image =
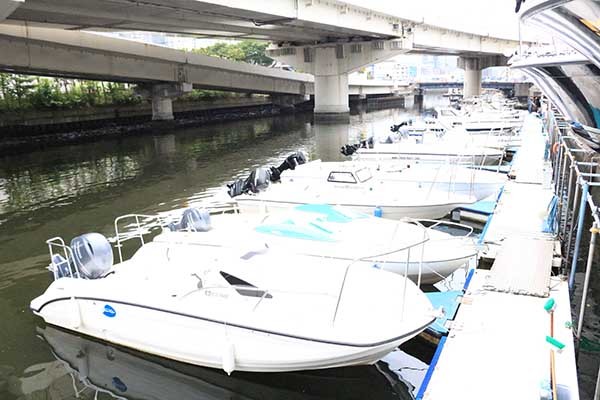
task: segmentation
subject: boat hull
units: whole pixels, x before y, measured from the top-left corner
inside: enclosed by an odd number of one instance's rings
[[[355,160],[374,161],[381,161],[385,160],[398,161],[413,161],[423,163],[453,163],[469,165],[499,165],[503,158],[503,153],[499,152],[486,155],[481,154],[471,155],[445,154],[431,154],[394,151],[380,151],[368,149],[360,149],[354,158]]]
[[[441,218],[447,215],[455,209],[464,206],[464,203],[447,203],[445,204],[424,205],[416,206],[393,206],[381,205],[377,206],[361,204],[330,204],[333,205],[346,207],[357,212],[373,215],[377,207],[381,210],[381,216],[390,219],[399,220],[404,218],[425,219],[436,219]],[[236,198],[237,203],[241,212],[258,212],[275,213],[288,211],[299,205],[307,203],[268,200],[253,196],[247,195]]]
[[[372,364],[404,342],[415,336],[430,323],[402,335],[382,342],[366,344],[337,343],[270,332],[202,318],[152,306],[143,306],[106,299],[98,299],[78,297],[48,298],[33,312],[40,316],[49,324],[143,352],[190,364],[227,370],[230,366],[237,371],[278,372],[332,368],[354,365]],[[106,316],[105,312],[107,305],[114,310],[118,318]]]

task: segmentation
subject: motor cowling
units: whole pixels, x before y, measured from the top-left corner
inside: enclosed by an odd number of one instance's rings
[[[271,181],[271,173],[270,169],[266,168],[255,168],[249,176],[246,181],[246,186],[248,190],[254,193],[257,193],[262,190],[266,189],[269,185]]]
[[[168,228],[172,231],[183,231],[206,232],[212,228],[211,223],[211,217],[209,211],[205,209],[189,208],[184,211],[181,219],[178,224],[170,224]]]
[[[113,265],[113,255],[112,248],[106,237],[98,233],[89,233],[75,237],[70,244],[73,255],[73,262],[78,271],[80,276],[89,279],[96,279],[102,277],[109,272]]]

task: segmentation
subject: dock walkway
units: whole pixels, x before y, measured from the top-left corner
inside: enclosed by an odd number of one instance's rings
[[[548,230],[549,207],[554,196],[549,180],[551,170],[544,158],[546,148],[541,121],[532,115],[528,115],[522,131],[523,141],[510,174],[516,178],[507,183],[482,233],[481,243],[488,247],[486,256],[495,260],[491,270],[475,270],[454,319],[450,322],[448,336],[441,341],[418,395],[417,399],[540,399],[542,390],[549,384],[551,373],[551,349],[555,350],[556,379],[559,399],[578,400],[578,393],[568,283],[560,277],[550,277],[555,245],[555,235]],[[549,298],[555,299],[553,337],[566,345],[560,352],[548,343],[545,338],[550,334],[551,317],[544,307]]]

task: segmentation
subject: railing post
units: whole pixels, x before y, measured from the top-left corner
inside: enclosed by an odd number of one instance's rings
[[[554,165],[555,170],[554,183],[554,189],[556,196],[559,196],[560,178],[560,172],[562,165],[561,166],[563,148],[562,145],[560,145],[556,154]]]
[[[594,400],[600,400],[600,365],[599,367],[595,391]]]
[[[569,277],[569,289],[572,290],[573,288],[577,266],[577,261],[579,254],[579,250],[581,243],[581,238],[583,230],[584,220],[585,215],[587,198],[589,191],[589,187],[588,183],[584,181],[581,196],[578,219],[578,223],[574,249],[573,253],[573,257],[571,263],[571,269]]]
[[[571,218],[567,240],[566,246],[565,263],[565,268],[569,261],[569,257],[571,249],[573,236],[573,231],[574,223],[576,216],[577,204],[579,200],[580,187],[579,186],[579,178],[576,179],[575,186],[575,192],[573,200],[573,209],[571,213]],[[564,235],[563,238],[564,241]]]
[[[565,213],[564,220],[563,222],[561,231],[563,232],[563,239],[564,237],[564,232],[566,231],[567,223],[569,215],[569,210],[571,202],[572,187],[572,183],[574,175],[574,171],[575,169],[573,164],[571,161],[570,170],[568,183],[567,194],[567,200],[564,209],[565,209]]]
[[[585,311],[590,278],[594,255],[596,242],[596,238],[599,231],[598,226],[595,221],[591,229],[590,228],[591,235],[587,262],[583,289],[580,310],[578,321],[577,334],[578,348],[580,343]]]

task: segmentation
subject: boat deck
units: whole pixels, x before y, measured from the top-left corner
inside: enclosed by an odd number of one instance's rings
[[[476,269],[466,288],[454,319],[446,323],[448,335],[442,338],[426,376],[417,395],[418,399],[541,399],[541,389],[549,387],[551,372],[551,349],[555,354],[555,370],[559,399],[579,399],[571,318],[571,311],[568,283],[560,277],[551,277],[552,265],[555,254],[555,237],[548,227],[552,225],[551,203],[553,195],[549,179],[551,171],[544,160],[545,140],[540,120],[530,114],[524,125],[522,146],[513,163],[511,174],[515,179],[506,184],[480,238],[480,243],[488,248],[485,256],[494,260],[491,270]],[[550,297],[555,300],[553,337],[566,346],[560,351],[546,341],[551,331],[551,317],[544,307]]]

